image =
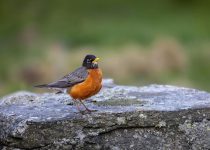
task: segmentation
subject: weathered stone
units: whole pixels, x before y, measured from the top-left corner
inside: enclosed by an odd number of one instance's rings
[[[143,87],[125,86],[119,86],[112,83],[112,80],[106,80],[104,83],[105,86],[99,94],[86,101],[86,105],[91,109],[98,110],[90,114],[83,114],[79,113],[69,96],[65,94],[54,94],[52,93],[38,94],[27,92],[18,92],[2,98],[0,102],[0,149],[10,150],[15,149],[37,149],[46,150],[51,149],[55,150],[66,149],[111,149],[115,150],[122,149],[210,149],[210,94],[202,91],[186,88],[163,85],[152,85]]]

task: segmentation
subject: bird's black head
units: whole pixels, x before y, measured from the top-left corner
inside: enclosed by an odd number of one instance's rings
[[[83,61],[83,62],[82,66],[86,67],[88,69],[94,69],[98,68],[98,63],[97,63],[99,59],[100,58],[95,57],[97,56],[91,55],[86,55]]]

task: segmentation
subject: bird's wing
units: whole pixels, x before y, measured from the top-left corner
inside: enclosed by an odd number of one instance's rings
[[[87,78],[88,74],[87,69],[85,67],[81,67],[77,69],[73,72],[69,74],[68,74],[62,78],[57,81],[46,85],[46,87],[59,88],[65,88],[70,87],[74,85],[82,82]]]

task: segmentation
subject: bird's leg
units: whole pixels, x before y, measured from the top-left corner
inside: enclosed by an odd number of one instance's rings
[[[92,110],[88,109],[86,105],[81,101],[83,100],[79,100],[84,107],[85,107],[88,112],[92,112],[97,110]]]
[[[80,106],[77,100],[75,99],[73,99],[75,104],[76,104],[76,106],[78,110],[81,114],[84,114],[84,111],[80,109]]]
[[[77,100],[73,99],[75,104],[76,104],[76,106],[79,112],[80,111],[81,111],[80,107],[79,106],[79,102],[78,104]]]

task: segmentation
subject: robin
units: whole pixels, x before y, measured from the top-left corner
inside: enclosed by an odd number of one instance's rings
[[[85,108],[89,113],[93,110],[88,109],[82,101],[98,93],[100,90],[102,86],[102,72],[100,68],[99,70],[98,64],[98,60],[100,59],[93,55],[86,55],[83,61],[82,66],[77,69],[71,73],[70,73],[66,75],[62,78],[54,82],[48,84],[44,84],[35,86],[35,87],[42,88],[46,88],[55,89],[59,91],[58,93],[60,93],[66,90],[68,94],[72,97],[74,101],[78,100]],[[77,109],[80,111],[78,104],[76,102]]]

